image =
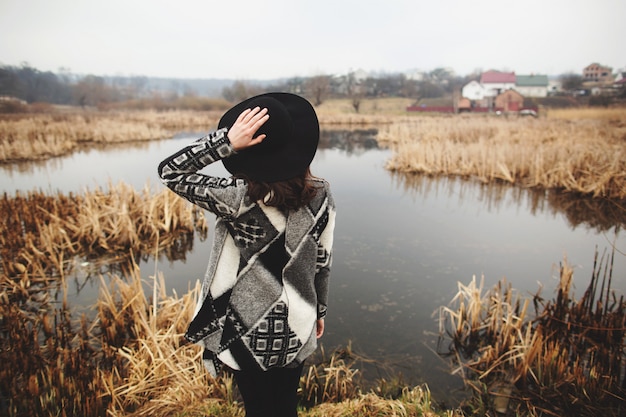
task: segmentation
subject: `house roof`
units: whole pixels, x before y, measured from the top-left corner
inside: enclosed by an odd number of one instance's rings
[[[549,82],[547,75],[516,75],[516,85],[522,87],[528,87],[539,86],[544,87],[548,86]]]
[[[611,70],[611,68],[600,64],[595,62],[591,64],[584,68],[584,70],[591,70],[600,69]]]
[[[481,84],[498,83],[510,83],[515,84],[516,80],[515,72],[507,73],[508,72],[493,71],[493,70],[482,73],[480,81]]]

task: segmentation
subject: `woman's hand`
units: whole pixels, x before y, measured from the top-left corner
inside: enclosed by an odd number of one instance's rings
[[[316,322],[316,337],[317,339],[321,338],[324,332],[325,325],[324,320],[325,319],[318,319]]]
[[[264,108],[255,107],[254,109],[247,109],[242,112],[228,132],[227,135],[235,151],[239,151],[248,147],[256,145],[260,143],[266,138],[266,134],[261,134],[255,137],[254,136],[260,127],[269,119],[268,110]]]

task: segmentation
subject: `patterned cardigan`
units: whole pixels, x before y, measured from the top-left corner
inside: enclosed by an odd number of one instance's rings
[[[214,377],[224,363],[233,369],[257,369],[266,370],[273,367],[290,367],[298,365],[317,348],[316,320],[326,315],[335,215],[335,207],[328,183],[320,179],[313,180],[319,186],[317,194],[309,204],[295,211],[285,212],[248,198],[246,181],[235,178],[222,178],[205,175],[199,172],[203,167],[235,153],[226,134],[228,129],[220,129],[198,140],[162,161],[158,169],[160,177],[165,185],[182,197],[216,215],[214,240],[198,306],[185,336],[189,340],[204,347],[204,364]]]

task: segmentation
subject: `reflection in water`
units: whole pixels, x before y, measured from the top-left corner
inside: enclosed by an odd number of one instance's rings
[[[23,161],[11,163],[0,163],[0,169],[10,177],[15,174],[34,174],[36,171],[45,169],[54,170],[61,170],[63,167],[63,161],[67,158],[78,154],[103,153],[109,150],[115,150],[116,152],[125,151],[146,151],[153,143],[149,141],[134,141],[130,142],[110,143],[92,143],[80,147],[69,155],[58,156],[43,160]]]
[[[104,274],[119,274],[123,276],[129,275],[134,265],[139,265],[155,259],[155,254],[153,250],[145,251],[135,251],[113,254],[110,256],[104,256],[100,255],[95,258],[88,256],[83,259],[92,266],[91,273]],[[197,230],[193,231],[177,231],[172,233],[167,238],[167,245],[160,245],[155,260],[161,262],[166,260],[170,263],[177,262],[186,262],[188,254],[192,253],[194,248],[194,243],[198,238],[200,242],[206,240],[207,236],[206,230]]]
[[[338,149],[346,151],[350,154],[360,154],[367,150],[376,149],[380,149],[376,138],[378,131],[377,129],[365,129],[347,130],[343,129],[329,130],[327,129],[320,132],[320,136],[319,149]]]
[[[626,208],[619,203],[605,199],[585,197],[572,193],[566,193],[555,190],[550,190],[523,188],[500,182],[487,183],[455,177],[439,177],[410,173],[402,173],[392,172],[391,176],[396,184],[409,194],[426,198],[432,193],[446,192],[449,197],[457,196],[459,204],[462,204],[467,192],[472,193],[471,199],[482,203],[489,212],[496,211],[501,207],[520,206],[526,205],[530,213],[534,215],[540,213],[563,214],[573,229],[582,226],[593,229],[597,232],[603,232],[626,227]],[[478,188],[478,196],[474,196],[473,192]]]
[[[413,383],[429,382],[435,398],[444,399],[462,384],[457,378],[447,375],[449,368],[434,355],[436,325],[430,314],[450,301],[457,282],[465,282],[475,273],[496,281],[504,275],[519,289],[536,291],[536,281],[549,280],[551,264],[560,260],[564,251],[582,267],[578,275],[584,280],[587,259],[592,260],[594,245],[605,242],[605,237],[583,229],[607,230],[624,224],[623,210],[605,201],[573,198],[570,194],[524,189],[503,184],[487,184],[455,178],[394,174],[382,168],[391,151],[378,147],[375,129],[325,130],[321,131],[320,150],[314,170],[331,182],[341,217],[338,227],[331,296],[332,311],[323,344],[327,348],[352,342],[357,352],[376,359],[375,367],[390,363]],[[48,183],[64,192],[77,192],[93,184],[101,186],[122,180],[141,190],[149,180],[158,183],[155,166],[166,156],[178,150],[182,144],[202,136],[196,133],[176,139],[110,147],[103,151],[85,151],[44,163],[25,164],[10,178],[4,175],[1,192],[45,188]],[[168,287],[182,293],[204,275],[211,241],[189,236],[182,237],[158,255],[170,262],[155,260],[152,251],[134,257],[147,281],[157,270],[165,276]],[[112,260],[109,270],[81,259],[76,291],[81,293],[79,302],[90,306],[97,298],[100,279],[83,280],[88,275],[95,276],[127,266]],[[388,377],[380,370],[363,370],[365,378]],[[221,164],[215,164],[206,171],[216,175],[227,175]],[[30,164],[35,169],[22,175]],[[615,270],[624,271],[623,262]],[[9,167],[0,165],[0,173]],[[538,216],[552,213],[558,216]]]
[[[91,291],[91,286],[99,277],[116,275],[123,277],[131,277],[137,265],[143,265],[155,260],[155,253],[151,251],[131,251],[133,252],[117,253],[97,257],[87,256],[68,263],[68,270],[64,272],[73,282],[73,290],[68,293],[69,299],[74,306],[87,305],[95,303],[95,294],[83,296],[83,290]],[[175,262],[186,262],[189,254],[193,253],[194,243],[206,241],[207,235],[206,231],[182,231],[173,233],[168,239],[169,245],[160,247],[155,261],[160,262],[166,260],[171,264]],[[58,293],[62,291],[63,282],[59,280],[46,289],[57,293],[54,298],[58,298]]]

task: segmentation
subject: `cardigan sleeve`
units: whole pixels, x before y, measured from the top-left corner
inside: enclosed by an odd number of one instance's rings
[[[326,182],[327,204],[326,208],[328,219],[325,227],[319,238],[317,264],[314,281],[317,297],[317,319],[325,318],[327,311],[329,287],[330,269],[332,264],[333,242],[334,238],[335,218],[336,213],[334,202],[327,183]]]
[[[197,205],[222,217],[228,217],[236,214],[246,193],[246,185],[242,179],[216,177],[199,173],[203,168],[215,162],[228,157],[235,152],[226,134],[228,129],[221,129],[210,133],[163,160],[159,165],[158,172],[161,181],[169,188],[180,196]]]

